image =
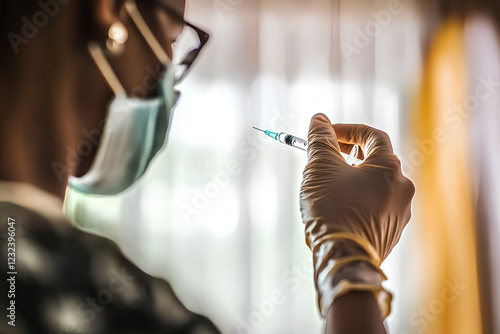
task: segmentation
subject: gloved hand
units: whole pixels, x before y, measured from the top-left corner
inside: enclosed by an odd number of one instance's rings
[[[300,207],[305,229],[306,243],[312,251],[319,308],[322,316],[326,316],[328,309],[336,298],[352,290],[369,290],[374,292],[385,318],[390,312],[391,294],[380,285],[386,279],[379,267],[398,241],[411,216],[411,202],[415,189],[411,181],[402,175],[400,160],[394,155],[389,137],[382,131],[363,125],[337,124],[333,126],[325,115],[317,114],[311,121],[308,139],[308,152],[309,162],[304,171],[300,197]],[[340,146],[346,149],[354,144],[359,145],[364,152],[365,160],[361,165],[352,167],[347,164],[340,154]]]

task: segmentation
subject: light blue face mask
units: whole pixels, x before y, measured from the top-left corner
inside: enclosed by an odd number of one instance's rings
[[[69,177],[69,187],[77,191],[88,194],[105,195],[115,195],[125,190],[137,181],[145,172],[154,157],[163,146],[166,140],[173,109],[180,94],[173,89],[174,79],[173,66],[168,66],[161,82],[161,94],[157,97],[149,99],[141,99],[128,97],[123,93],[118,94],[111,103],[109,107],[105,126],[99,147],[90,170],[82,177]]]
[[[89,45],[89,50],[96,63],[116,95],[109,107],[101,141],[92,165],[88,173],[81,177],[70,177],[66,198],[72,191],[90,195],[115,195],[125,190],[135,183],[145,172],[154,157],[163,146],[166,140],[173,109],[180,94],[174,89],[175,79],[174,66],[144,21],[133,1],[126,1],[126,7],[131,17],[158,58],[165,65],[165,70],[159,84],[159,97],[143,99],[128,97],[98,45],[94,43]]]

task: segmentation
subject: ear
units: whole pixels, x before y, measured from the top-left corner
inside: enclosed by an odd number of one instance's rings
[[[92,26],[94,40],[103,46],[105,46],[106,41],[108,38],[108,33],[109,29],[114,23],[119,22],[121,23],[118,14],[121,7],[122,7],[125,0],[90,0],[90,13],[92,17]]]

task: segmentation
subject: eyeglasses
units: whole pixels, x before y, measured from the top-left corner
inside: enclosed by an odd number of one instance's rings
[[[202,49],[208,41],[209,37],[208,33],[205,32],[199,28],[187,22],[184,22],[185,25],[183,30],[173,45],[174,63],[177,64],[176,75],[176,83],[182,81],[185,77],[192,65],[198,57]]]
[[[174,56],[173,63],[176,64],[175,75],[175,82],[176,84],[180,82],[184,79],[203,48],[209,40],[209,34],[196,26],[186,21],[182,15],[163,1],[159,0],[141,0],[145,4],[153,7],[160,6],[173,18],[184,24],[184,28],[173,45],[173,52]]]

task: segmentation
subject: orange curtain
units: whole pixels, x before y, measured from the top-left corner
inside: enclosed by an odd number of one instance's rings
[[[419,252],[415,255],[421,264],[421,290],[419,306],[410,320],[415,333],[429,333],[478,334],[482,333],[476,255],[475,216],[470,184],[468,145],[468,129],[467,104],[471,102],[467,95],[467,74],[462,21],[451,19],[443,24],[433,39],[425,65],[421,93],[413,115],[413,128],[417,146],[410,156],[412,163],[418,166],[419,173],[415,179],[417,186],[417,211],[415,215],[418,233],[417,239]]]

